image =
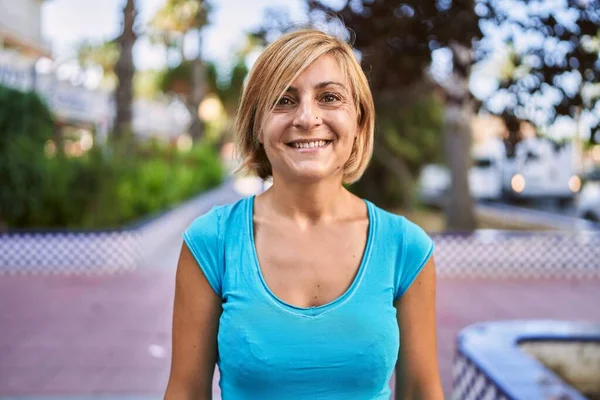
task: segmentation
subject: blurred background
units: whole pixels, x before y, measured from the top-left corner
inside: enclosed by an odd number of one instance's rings
[[[234,172],[238,164],[232,152],[232,123],[246,74],[263,47],[288,29],[309,23],[351,42],[370,82],[378,112],[374,156],[363,178],[349,189],[380,206],[406,216],[432,234],[438,250],[438,318],[440,365],[445,392],[454,398],[468,398],[467,389],[458,389],[465,375],[456,364],[466,354],[456,342],[460,331],[474,323],[504,320],[547,320],[600,322],[600,239],[600,3],[596,0],[438,0],[434,1],[242,0],[0,0],[0,398],[53,397],[159,398],[166,387],[170,359],[170,331],[174,274],[183,228],[210,207],[263,191],[270,183]],[[600,381],[567,373],[541,357],[538,365],[559,381],[569,383],[591,398],[600,394]],[[600,371],[599,355],[591,361]]]

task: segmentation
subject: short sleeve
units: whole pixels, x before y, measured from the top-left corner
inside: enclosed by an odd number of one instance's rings
[[[222,260],[220,248],[220,217],[218,208],[214,208],[207,213],[195,219],[188,228],[184,231],[183,236],[184,240],[200,267],[209,283],[215,292],[220,296],[222,295],[222,281],[224,270],[224,264]]]
[[[408,289],[423,268],[427,263],[433,253],[434,247],[434,242],[422,228],[403,217],[403,247],[400,265],[400,271],[396,275],[397,279],[396,286],[395,298],[402,296]]]

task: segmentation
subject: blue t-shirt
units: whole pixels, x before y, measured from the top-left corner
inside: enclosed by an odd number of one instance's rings
[[[254,197],[248,197],[230,205],[216,207],[196,219],[184,233],[184,239],[213,289],[223,299],[223,311],[219,321],[218,340],[218,364],[221,374],[220,385],[223,399],[290,399],[390,399],[389,382],[397,360],[399,345],[399,331],[393,301],[406,291],[433,253],[433,242],[422,229],[405,218],[385,211],[366,200],[369,218],[368,238],[357,276],[345,293],[330,303],[318,307],[300,308],[283,302],[270,291],[261,273],[254,243],[253,226]]]

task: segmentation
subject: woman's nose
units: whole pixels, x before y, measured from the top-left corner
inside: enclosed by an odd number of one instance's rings
[[[296,111],[293,122],[293,125],[298,128],[304,130],[310,130],[322,124],[322,119],[318,107],[311,101],[302,101],[297,108]]]

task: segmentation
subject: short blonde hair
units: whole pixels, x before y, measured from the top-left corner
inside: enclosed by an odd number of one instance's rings
[[[374,124],[375,115],[373,99],[367,79],[358,62],[350,45],[335,37],[315,29],[301,29],[287,33],[272,43],[263,51],[254,64],[250,72],[241,97],[237,112],[234,130],[237,155],[242,159],[242,168],[264,179],[272,177],[272,168],[264,149],[257,139],[266,116],[296,78],[300,74],[313,62],[322,55],[329,54],[335,58],[350,82],[352,94],[358,117],[358,132],[352,152],[344,167],[343,182],[347,184],[356,182],[363,174],[371,158],[373,150]]]

